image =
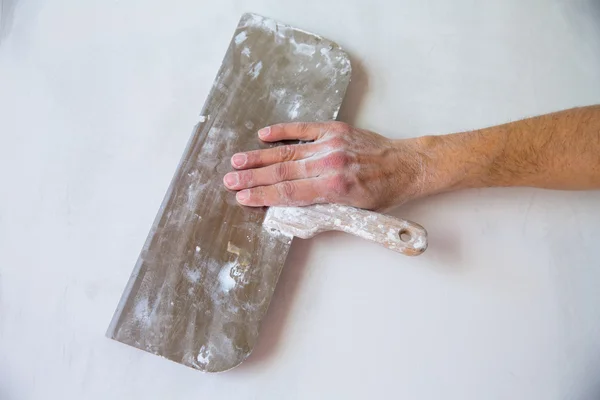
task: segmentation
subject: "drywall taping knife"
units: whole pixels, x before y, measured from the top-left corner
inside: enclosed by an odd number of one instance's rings
[[[267,147],[257,139],[256,129],[276,123],[291,121],[325,121],[335,119],[350,79],[351,66],[346,53],[336,44],[323,38],[253,14],[245,14],[241,19],[204,107],[202,120],[197,126],[173,179],[107,332],[110,338],[203,371],[216,372],[233,368],[249,355],[257,339],[260,322],[267,309],[294,236],[309,237],[323,230],[341,230],[378,242],[391,249],[410,255],[420,254],[426,247],[426,231],[416,224],[367,211],[336,205],[321,205],[298,208],[272,207],[265,216],[265,210],[242,207],[235,202],[235,195],[224,188],[222,178],[230,169],[230,156],[236,152]]]

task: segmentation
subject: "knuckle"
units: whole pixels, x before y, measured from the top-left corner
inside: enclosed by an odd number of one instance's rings
[[[346,142],[342,137],[338,136],[331,138],[328,142],[330,146],[334,149],[342,149],[346,147]]]
[[[352,129],[350,125],[344,122],[336,121],[331,123],[330,130],[335,133],[342,134],[348,133],[351,129]]]
[[[285,145],[283,146],[279,146],[278,149],[278,155],[280,159],[285,161],[290,160],[294,157],[295,151],[294,147],[290,145]]]
[[[306,135],[308,132],[310,128],[310,124],[305,122],[299,122],[297,123],[296,124],[296,128],[298,135],[298,136],[302,137]]]
[[[330,178],[327,183],[327,190],[331,193],[333,193],[339,196],[344,196],[349,194],[351,190],[352,185],[349,179],[347,179],[344,175],[340,174],[336,174]]]
[[[327,168],[338,169],[343,169],[349,166],[351,162],[351,159],[348,153],[344,151],[334,151],[325,157],[324,160]]]
[[[247,171],[243,171],[238,173],[239,179],[239,185],[244,186],[248,186],[252,184],[254,179],[254,172],[249,170]]]
[[[273,178],[277,181],[279,181],[286,180],[289,174],[288,175],[289,167],[288,169],[288,164],[284,163],[279,163],[273,166]]]
[[[280,198],[285,201],[289,201],[292,200],[296,192],[296,188],[295,184],[289,181],[285,181],[280,183],[276,185],[276,188]]]
[[[263,155],[262,151],[258,150],[259,151],[251,151],[246,153],[247,156],[246,167],[260,164],[262,161],[262,155]]]
[[[259,188],[255,188],[250,190],[250,194],[251,194],[250,198],[252,198],[256,200],[261,202],[264,201],[267,196],[265,192],[264,188],[260,187]]]

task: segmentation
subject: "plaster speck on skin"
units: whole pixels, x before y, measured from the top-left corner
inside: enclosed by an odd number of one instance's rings
[[[208,118],[206,117],[208,116],[201,115],[199,118],[199,122],[201,123],[206,122]]]
[[[250,57],[251,53],[250,49],[247,47],[246,47],[242,50],[241,54],[247,57]]]
[[[245,124],[244,124],[247,129],[253,129],[254,127],[254,123],[251,121],[246,121]]]
[[[243,31],[236,35],[234,40],[237,46],[244,42],[247,38],[247,33],[244,31]]]
[[[196,253],[199,253],[201,250],[202,249],[198,246],[197,245],[195,249]]]

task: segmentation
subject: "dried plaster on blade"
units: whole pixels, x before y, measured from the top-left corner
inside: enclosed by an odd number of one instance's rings
[[[209,290],[209,300],[214,304],[223,304],[229,292],[233,292],[236,287],[248,283],[246,273],[251,268],[249,264],[250,256],[241,251],[238,247],[229,242],[227,250],[231,258],[225,264],[211,257],[207,258],[200,246],[194,246],[191,250],[195,256],[195,260],[203,260],[206,269],[218,272],[217,285],[207,289],[203,285],[204,276],[200,269],[186,263],[178,273],[191,284],[188,293],[190,298],[194,297],[196,292],[202,290]],[[325,89],[333,86],[341,75],[347,75],[350,71],[350,63],[339,51],[335,56],[329,55],[333,47],[320,43],[321,38],[310,33],[315,43],[308,44],[295,42],[294,34],[297,30],[258,16],[252,16],[241,29],[252,27],[259,27],[272,33],[275,43],[289,43],[295,54],[308,60],[316,55],[323,55],[319,68],[323,69],[328,80]],[[302,96],[289,91],[295,89],[269,84],[267,73],[269,66],[260,59],[253,59],[254,55],[246,45],[248,35],[243,30],[234,37],[234,42],[239,53],[246,73],[253,79],[265,79],[264,86],[272,88],[269,94],[271,98],[286,98],[288,106],[287,111],[288,118],[293,120],[302,117],[301,113],[305,100]],[[173,289],[169,283],[177,280],[175,276],[168,275],[163,288],[152,298],[141,290],[133,310],[139,326],[164,326],[169,329],[175,316],[157,308],[163,303],[173,305]],[[167,212],[165,226],[160,229],[183,230],[191,220],[201,218],[196,212],[202,201],[202,194],[210,182],[200,181],[197,172],[193,168],[186,171],[185,184],[178,189],[184,191],[187,202],[185,208]],[[238,133],[220,126],[212,126],[213,120],[209,114],[199,116],[199,124],[210,124],[210,128],[203,142],[196,144],[202,146],[203,154],[219,154],[231,151],[227,137],[234,137]],[[191,352],[191,343],[184,357],[186,362],[202,370],[218,350],[226,358],[233,358],[237,355],[232,343],[221,343],[218,349],[211,345],[203,345],[199,351]],[[212,169],[219,173],[219,168],[224,168],[221,160],[204,156],[195,160],[197,167]],[[190,333],[184,340],[191,340],[196,320],[190,319],[186,328]],[[227,93],[228,88],[217,85],[216,90]],[[305,72],[306,68],[301,62],[297,73]],[[254,124],[250,120],[244,125],[249,129],[253,129]],[[158,354],[158,348],[146,348],[147,351]],[[155,323],[157,318],[166,318],[164,323]],[[227,99],[221,108],[228,108],[230,104]],[[231,68],[223,70],[222,74],[231,74]],[[282,234],[278,232],[271,232],[273,238]],[[342,69],[334,67],[335,63],[344,65]],[[157,335],[151,331],[148,335]],[[215,324],[222,322],[215,319]]]
[[[304,56],[310,59],[318,52],[324,60],[316,66],[325,70],[325,75],[330,78],[326,88],[334,86],[340,75],[345,76],[349,74],[351,70],[350,62],[343,53],[338,51],[335,56],[331,56],[332,45],[321,45],[322,37],[296,28],[291,27],[257,15],[251,14],[243,27],[257,27],[272,33],[276,43],[288,42],[294,49],[293,54]],[[234,37],[234,41],[240,52],[247,59],[246,66],[248,75],[255,79],[265,70],[261,59],[254,60],[248,47],[242,46],[248,37],[245,31],[241,31]],[[301,116],[304,100],[301,95],[295,95],[294,100],[289,103],[287,116],[291,120],[296,120]],[[315,38],[315,44],[297,43],[294,36],[294,32],[303,32]],[[270,95],[277,98],[281,98],[287,94],[286,89],[273,86]],[[306,71],[306,66],[300,65],[298,72]],[[333,65],[338,65],[342,63],[342,69],[336,69]],[[337,118],[339,109],[334,113],[333,119]]]

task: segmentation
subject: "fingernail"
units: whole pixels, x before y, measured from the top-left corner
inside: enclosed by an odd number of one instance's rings
[[[258,132],[259,137],[261,138],[265,138],[269,136],[271,129],[270,127],[267,127],[260,129]]]
[[[238,154],[234,154],[232,158],[232,165],[235,167],[241,167],[246,163],[247,159],[247,158],[246,154],[242,153],[236,153]]]
[[[229,173],[225,175],[224,180],[225,185],[229,187],[233,187],[236,186],[239,182],[239,178],[237,173]]]
[[[238,192],[236,196],[237,200],[242,203],[249,199],[250,195],[250,194],[249,190],[241,190],[243,191]]]

